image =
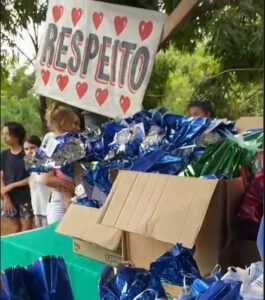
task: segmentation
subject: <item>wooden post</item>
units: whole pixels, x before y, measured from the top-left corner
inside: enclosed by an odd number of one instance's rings
[[[173,30],[173,29],[177,27],[184,18],[195,6],[198,2],[198,0],[182,0],[171,14],[167,17],[163,30],[161,38],[160,43],[164,42],[165,40],[170,34]]]

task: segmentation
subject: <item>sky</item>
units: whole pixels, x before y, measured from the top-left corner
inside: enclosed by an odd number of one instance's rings
[[[21,38],[17,36],[15,40],[15,41],[19,48],[23,49],[23,50],[26,54],[26,55],[32,59],[34,59],[36,54],[35,55],[35,50],[32,42],[27,31],[25,29],[22,33],[22,37],[24,38]],[[39,26],[38,31],[39,41],[39,43],[43,34],[44,34],[45,22],[44,22]],[[20,67],[26,63],[27,59],[24,55],[20,53],[19,56],[18,66]],[[31,73],[34,69],[33,66],[29,66],[31,67],[27,70],[27,73]],[[29,30],[32,34],[33,33],[33,29],[32,26],[29,26]],[[9,50],[12,51],[12,49]]]

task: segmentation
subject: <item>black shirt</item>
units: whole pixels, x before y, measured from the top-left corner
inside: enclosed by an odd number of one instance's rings
[[[11,183],[22,180],[26,178],[30,175],[25,169],[24,159],[24,152],[22,151],[17,154],[12,154],[10,150],[3,150],[1,154],[1,171],[3,171],[3,180],[5,185],[11,184]],[[27,186],[18,187],[13,189],[8,193],[13,203],[16,204],[20,203],[31,202],[30,191],[28,184]]]

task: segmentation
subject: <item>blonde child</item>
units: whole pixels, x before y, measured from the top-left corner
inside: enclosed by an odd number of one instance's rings
[[[74,186],[73,182],[71,178],[65,175],[59,170],[56,170],[43,174],[45,184],[53,188],[51,198],[48,204],[47,209],[47,218],[48,224],[50,224],[60,220],[63,216],[70,202],[71,197],[74,195]],[[47,111],[46,116],[47,125],[51,132],[46,135],[42,144],[42,148],[44,148],[57,136],[65,134],[68,132],[75,132],[80,130],[80,121],[76,114],[69,108],[63,106],[59,106],[55,105],[51,109]]]

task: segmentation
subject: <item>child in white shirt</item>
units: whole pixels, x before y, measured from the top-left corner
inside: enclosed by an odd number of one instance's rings
[[[37,228],[47,226],[47,206],[49,199],[51,196],[51,189],[45,185],[43,181],[43,177],[39,174],[35,172],[30,174],[29,182],[32,205],[34,213],[35,221],[35,225]],[[26,139],[24,143],[24,151],[26,156],[31,156],[37,151],[41,144],[41,140],[35,135],[32,135]]]

